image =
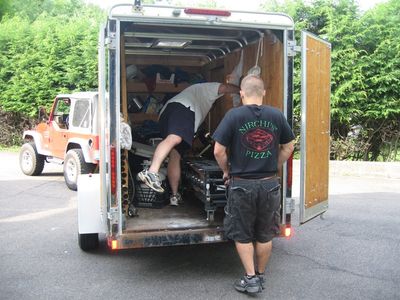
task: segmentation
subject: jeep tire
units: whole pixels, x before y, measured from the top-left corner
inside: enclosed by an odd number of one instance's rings
[[[22,171],[25,175],[32,176],[36,176],[41,174],[43,170],[45,161],[45,156],[38,153],[34,142],[30,142],[24,144],[21,148],[19,156],[19,161],[20,167]]]
[[[67,152],[64,162],[64,167],[63,169],[65,182],[69,189],[76,191],[77,189],[77,185],[78,175],[83,174],[87,174],[93,171],[94,165],[90,163],[85,162],[83,153],[81,149],[72,149]]]

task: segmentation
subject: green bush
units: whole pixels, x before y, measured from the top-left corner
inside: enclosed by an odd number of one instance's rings
[[[283,4],[269,3],[264,9],[286,12],[293,17],[298,30],[307,30],[326,39],[332,43],[331,62],[331,138],[332,142],[331,157],[337,159],[353,159],[374,160],[381,159],[383,155],[389,159],[397,159],[399,143],[400,111],[400,30],[400,0],[390,0],[377,6],[363,14],[359,10],[357,4],[354,0],[316,0],[312,1],[294,0],[286,0]],[[295,82],[294,107],[295,119],[299,119],[300,111],[300,96],[299,57],[295,57],[296,75]],[[359,125],[363,128],[362,137],[355,139],[346,138],[348,133],[354,125]]]
[[[44,106],[49,108],[56,94],[77,91],[95,90],[97,86],[97,43],[99,23],[102,18],[102,13],[93,7],[83,6],[79,1],[53,1],[55,8],[65,7],[58,15],[51,9],[45,11],[36,16],[28,15],[22,12],[16,15],[5,15],[0,24],[0,91],[0,106],[3,110],[17,112],[31,116],[35,115],[39,106]],[[50,5],[51,1],[40,1],[44,4]]]

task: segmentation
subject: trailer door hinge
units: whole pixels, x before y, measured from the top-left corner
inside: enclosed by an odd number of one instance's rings
[[[118,209],[114,207],[113,207],[111,208],[110,209],[110,210],[107,215],[108,219],[113,223],[118,223]]]
[[[116,48],[116,42],[115,33],[111,33],[113,34],[109,34],[111,35],[105,39],[105,45],[109,47],[109,49],[115,50]]]
[[[293,57],[298,53],[296,52],[301,52],[301,47],[296,45],[296,41],[294,40],[292,41],[288,41],[287,50],[287,54],[289,57]]]
[[[285,200],[286,200],[285,206],[286,208],[286,213],[290,213],[290,214],[294,212],[295,210],[295,200],[292,198],[287,197]]]

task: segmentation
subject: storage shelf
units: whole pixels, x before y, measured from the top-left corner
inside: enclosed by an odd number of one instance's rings
[[[152,92],[157,93],[178,93],[189,86],[191,85],[188,83],[181,83],[176,86],[174,84],[168,83],[156,83],[156,87],[154,91]],[[148,91],[147,87],[145,83],[137,82],[129,82],[128,80],[127,85],[127,91],[130,92],[143,93],[147,93]]]

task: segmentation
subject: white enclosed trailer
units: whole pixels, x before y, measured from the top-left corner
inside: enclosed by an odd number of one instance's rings
[[[225,82],[226,78],[233,73],[247,74],[250,69],[259,69],[266,85],[264,103],[279,108],[293,127],[293,62],[295,54],[301,52],[302,64],[301,133],[300,218],[299,222],[303,223],[325,212],[328,207],[328,181],[330,110],[330,44],[306,32],[302,33],[301,46],[296,46],[293,20],[285,14],[197,9],[161,6],[141,5],[139,0],[133,4],[118,4],[110,9],[106,25],[100,30],[99,41],[100,160],[98,174],[81,176],[78,191],[79,243],[83,251],[98,247],[99,234],[105,234],[110,249],[118,249],[208,243],[225,241],[223,226],[223,209],[205,205],[210,199],[210,185],[205,184],[204,178],[194,178],[198,185],[194,186],[190,180],[181,182],[186,191],[183,196],[185,203],[178,207],[163,206],[157,209],[150,207],[133,208],[132,204],[138,201],[140,185],[135,179],[138,165],[144,164],[140,157],[151,159],[153,146],[142,141],[134,141],[131,151],[121,149],[120,141],[121,121],[130,123],[133,130],[147,120],[157,120],[157,115],[148,111],[131,112],[129,108],[131,95],[135,100],[153,95],[160,98],[170,93],[177,93],[194,82],[190,79],[176,80],[179,74],[189,74],[189,78],[199,76],[207,81]],[[289,235],[295,206],[292,196],[292,158],[285,164],[281,173],[282,195],[280,222],[282,235]],[[213,132],[225,113],[237,103],[233,95],[226,95],[216,102],[202,126],[206,132]],[[207,148],[193,144],[192,156],[201,161]],[[197,196],[200,187],[206,189],[204,204]],[[159,72],[149,80],[148,70],[155,66]],[[165,69],[171,70],[171,77],[165,78],[161,75]]]

